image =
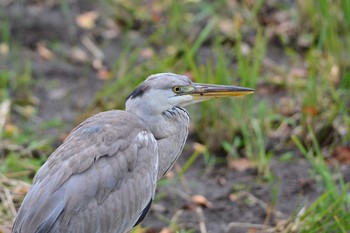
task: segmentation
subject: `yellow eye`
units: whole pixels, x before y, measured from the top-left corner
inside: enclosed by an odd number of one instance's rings
[[[182,89],[181,86],[176,86],[173,88],[173,92],[176,93],[180,93]]]

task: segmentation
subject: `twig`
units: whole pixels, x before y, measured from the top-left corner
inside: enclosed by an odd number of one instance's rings
[[[248,196],[250,198],[262,208],[266,210],[269,208],[269,205],[265,202],[258,198],[252,194],[248,192],[244,191],[240,191],[237,196]],[[287,216],[281,212],[277,210],[273,209],[272,212],[275,216],[282,219],[287,218]]]
[[[183,210],[180,209],[179,211],[178,209],[172,217],[170,221],[170,228],[172,229],[175,224],[176,227],[179,217],[183,214]]]
[[[233,228],[241,227],[242,228],[252,228],[262,230],[266,228],[266,227],[270,227],[268,228],[273,229],[273,227],[272,226],[268,226],[260,224],[243,223],[239,222],[232,222],[228,224],[225,230],[225,232],[231,232],[229,231]],[[266,232],[270,231],[268,230],[264,231]]]
[[[4,100],[0,105],[0,137],[2,134],[3,130],[5,126],[6,120],[10,110],[11,102],[10,100]]]
[[[202,208],[201,207],[197,207],[196,210],[196,212],[199,218],[199,228],[201,233],[207,233],[206,225],[205,223],[205,219]]]
[[[103,66],[103,62],[105,58],[105,56],[104,54],[90,38],[86,36],[83,36],[81,40],[83,44],[87,49],[93,56],[94,57],[92,65],[97,70],[102,68]]]
[[[24,171],[9,172],[5,173],[6,177],[10,178],[14,178],[23,177],[27,176],[33,173],[33,171],[29,170],[22,170]]]
[[[103,60],[105,56],[104,55],[104,54],[95,44],[89,37],[85,36],[82,37],[82,42],[84,45],[91,53],[96,59]]]
[[[9,190],[2,184],[0,184],[0,199],[5,207],[6,207],[9,213],[11,214],[12,218],[16,216],[17,212],[14,205],[12,196]]]
[[[177,180],[178,178],[183,186],[183,189],[188,193],[192,193],[191,190],[190,186],[187,181],[185,174],[184,174],[180,176],[179,175],[177,176]],[[179,174],[180,174],[181,170],[181,166],[177,163],[176,162],[175,166],[174,166],[177,173],[178,174]]]
[[[20,145],[10,143],[10,142],[4,140],[0,142],[0,149],[4,150],[5,149],[10,151],[14,151],[18,153],[19,154],[32,157],[33,155],[31,150],[24,147]]]

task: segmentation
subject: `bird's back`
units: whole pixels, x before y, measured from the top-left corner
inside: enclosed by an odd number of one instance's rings
[[[158,163],[158,152],[157,143],[150,131],[143,121],[133,114],[123,111],[108,111],[96,115],[86,120],[73,130],[62,145],[54,151],[47,161],[40,169],[34,178],[33,185],[26,197],[20,209],[13,228],[13,232],[43,233],[48,232],[115,232],[122,233],[131,229],[149,205],[153,198],[156,186]]]

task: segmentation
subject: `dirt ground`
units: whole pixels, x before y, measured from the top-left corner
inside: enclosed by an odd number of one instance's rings
[[[161,183],[157,191],[159,200],[154,203],[150,212],[142,224],[150,232],[159,232],[169,224],[166,219],[171,219],[181,226],[201,232],[205,229],[209,232],[247,232],[251,228],[243,223],[273,225],[286,218],[317,198],[321,192],[313,176],[309,174],[310,164],[294,150],[296,156],[284,163],[278,156],[274,156],[271,163],[272,174],[277,178],[272,184],[258,176],[256,171],[252,168],[241,171],[220,164],[213,167],[206,166],[202,157],[199,157],[189,171],[180,179],[171,176],[176,172],[171,172],[166,182]],[[70,53],[73,47],[85,48],[82,41],[83,36],[92,36],[88,32],[81,29],[75,24],[75,15],[93,9],[99,11],[97,4],[92,4],[88,1],[69,1],[70,17],[66,17],[61,9],[52,1],[43,2],[39,1],[3,1],[1,17],[6,18],[11,22],[11,39],[22,47],[17,51],[16,59],[2,61],[2,66],[15,68],[24,64],[26,60],[32,61],[33,95],[39,100],[38,125],[46,121],[58,118],[64,122],[63,127],[47,130],[42,134],[57,138],[57,146],[60,142],[59,135],[66,133],[76,125],[85,111],[90,107],[96,93],[104,85],[104,81],[98,77],[97,70],[87,63],[77,61]],[[118,37],[111,39],[103,51],[106,56],[103,60],[107,65],[117,58],[122,34]],[[55,57],[48,59],[37,50],[39,45],[48,42],[54,42],[60,45]],[[191,155],[194,140],[191,136],[184,152],[174,170],[178,169]],[[277,204],[270,203],[274,195],[277,195]]]

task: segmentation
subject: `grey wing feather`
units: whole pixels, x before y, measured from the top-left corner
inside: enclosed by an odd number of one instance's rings
[[[20,209],[14,225],[13,232],[124,232],[131,229],[138,219],[142,212],[154,195],[156,185],[158,168],[158,152],[157,143],[149,130],[140,119],[129,113],[122,111],[110,111],[98,114],[88,119],[75,129],[71,133],[63,144],[51,155],[46,163],[40,169],[34,179],[33,185],[26,197]]]

